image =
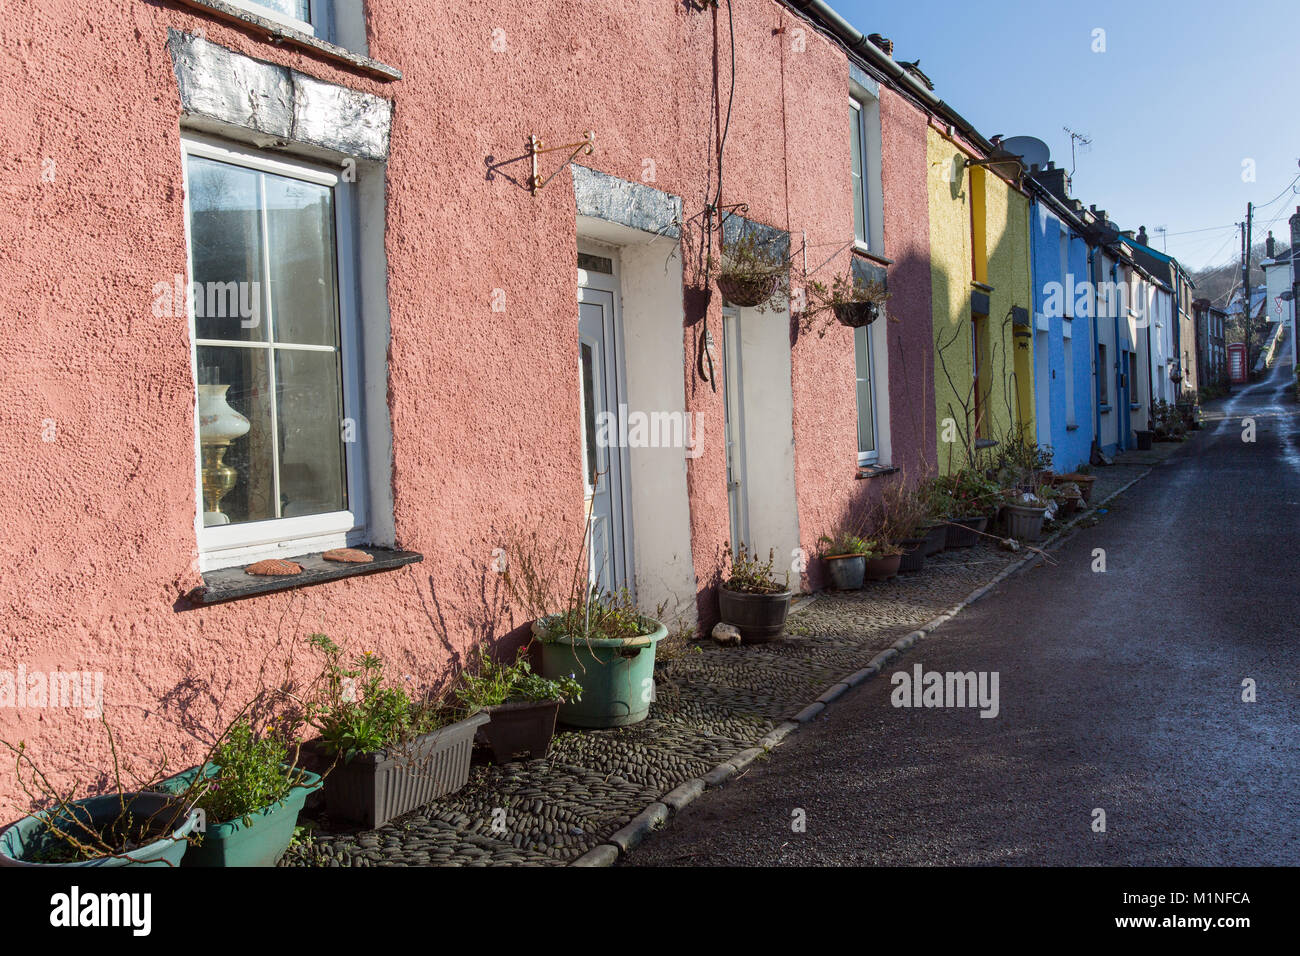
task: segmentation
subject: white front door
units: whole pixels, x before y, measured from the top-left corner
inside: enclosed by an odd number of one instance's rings
[[[740,322],[739,312],[731,308],[723,308],[723,347],[726,467],[732,550],[738,552],[741,545],[749,545],[748,511],[745,486],[744,425]]]
[[[619,314],[619,295],[612,257],[605,255],[583,256],[588,267],[578,269],[579,333],[579,381],[583,435],[582,453],[585,500],[589,521],[590,583],[604,592],[633,587],[628,528],[627,450],[621,435],[619,405],[625,402]],[[601,271],[607,262],[609,272]]]

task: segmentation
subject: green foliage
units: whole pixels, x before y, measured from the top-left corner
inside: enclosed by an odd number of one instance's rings
[[[971,517],[986,513],[1002,496],[1002,487],[975,469],[966,468],[951,474],[934,478],[927,482],[923,493],[933,516],[947,518]]]
[[[350,665],[344,664],[342,649],[325,634],[313,634],[307,642],[325,656],[324,674],[315,696],[303,709],[306,722],[320,732],[322,744],[328,752],[345,755],[383,750],[403,743],[453,722],[456,715],[435,699],[411,699],[404,687],[387,684],[383,672],[384,664],[379,656],[366,652],[354,658]]]
[[[863,555],[867,554],[871,544],[860,535],[840,530],[833,533],[821,535],[818,542],[821,557],[831,557],[847,555]]]
[[[766,561],[760,560],[757,555],[751,556],[744,544],[734,553],[728,543],[723,554],[731,568],[721,581],[723,586],[732,591],[759,594],[776,594],[787,590],[789,586],[789,575],[787,571],[783,582],[778,582],[774,575],[775,554],[773,549],[769,549],[769,555]]]
[[[199,782],[199,787],[206,787],[194,805],[205,810],[209,823],[222,823],[243,817],[246,824],[251,822],[248,815],[257,810],[276,804],[287,796],[298,774],[292,767],[286,766],[289,760],[289,744],[272,734],[258,735],[248,721],[242,721],[233,725],[225,738],[214,750],[211,762],[217,769],[216,773]]]
[[[576,595],[562,613],[544,618],[545,632],[540,639],[553,642],[563,636],[575,641],[599,639],[628,640],[651,634],[658,628],[658,623],[641,612],[626,589],[615,592],[602,592],[593,587]]]
[[[581,700],[582,687],[572,675],[553,681],[533,672],[528,657],[527,648],[520,648],[514,664],[503,664],[495,661],[484,646],[479,646],[476,666],[462,675],[462,685],[457,691],[458,700],[470,713],[489,707],[513,701],[545,701],[558,700],[569,703]]]

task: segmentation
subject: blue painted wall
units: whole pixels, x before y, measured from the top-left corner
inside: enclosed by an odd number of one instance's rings
[[[1080,288],[1090,281],[1087,243],[1070,229],[1067,233],[1064,263],[1062,259],[1062,221],[1048,206],[1035,199],[1031,216],[1031,252],[1033,264],[1035,328],[1039,330],[1045,318],[1047,333],[1035,332],[1035,348],[1040,348],[1045,338],[1047,349],[1047,388],[1035,387],[1039,443],[1052,446],[1055,471],[1068,472],[1088,462],[1095,433],[1093,371],[1094,340],[1090,313],[1078,306]],[[1062,293],[1054,302],[1050,293],[1052,283],[1058,283]],[[1064,314],[1074,318],[1065,319],[1059,304],[1064,304]],[[1043,366],[1036,360],[1036,370]]]

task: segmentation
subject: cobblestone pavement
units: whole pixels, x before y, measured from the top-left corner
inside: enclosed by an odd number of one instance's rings
[[[989,538],[973,548],[944,552],[927,560],[924,570],[853,592],[827,592],[802,599],[792,610],[785,638],[768,644],[726,648],[707,640],[656,666],[656,698],[649,719],[627,728],[557,733],[549,758],[492,765],[477,754],[466,788],[373,831],[334,827],[324,817],[313,820],[312,838],[291,848],[281,866],[424,866],[553,865],[569,863],[599,844],[675,787],[754,747],[780,723],[806,706],[830,685],[863,666],[894,641],[954,606],[1024,555],[1009,553]],[[1097,469],[1093,501],[1098,502],[1146,473],[1155,462],[1142,459]],[[1161,459],[1182,446],[1158,445]]]

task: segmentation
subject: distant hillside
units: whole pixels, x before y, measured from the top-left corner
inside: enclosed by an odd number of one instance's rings
[[[1195,295],[1199,298],[1209,298],[1216,307],[1223,308],[1229,300],[1233,292],[1239,288],[1241,277],[1241,264],[1239,250],[1233,258],[1218,265],[1191,272],[1193,280],[1196,284]],[[1252,288],[1264,282],[1264,274],[1258,263],[1265,257],[1266,245],[1262,242],[1255,246],[1251,261],[1250,282]],[[1279,244],[1274,255],[1283,257],[1289,254],[1289,248]]]

